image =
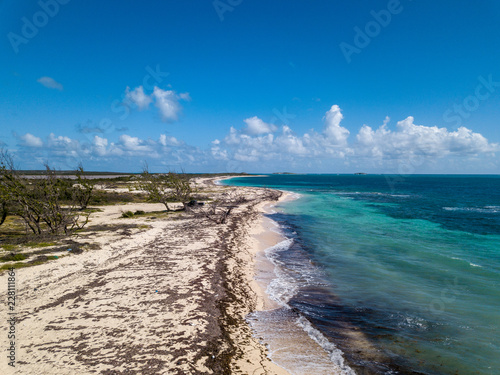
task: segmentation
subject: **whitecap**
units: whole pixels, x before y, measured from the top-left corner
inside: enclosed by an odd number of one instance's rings
[[[488,214],[495,213],[500,213],[500,207],[498,206],[486,206],[482,207],[442,207],[443,210],[450,211],[474,212],[483,213],[490,213]]]
[[[339,349],[323,335],[320,331],[313,327],[311,323],[305,318],[302,316],[297,319],[297,324],[319,345],[327,352],[329,353],[330,359],[335,365],[339,367],[344,375],[356,375],[355,371],[346,363],[343,355],[344,353]]]
[[[471,267],[476,267],[483,268],[482,266],[468,261],[464,259],[456,257],[449,257],[452,259],[457,260],[468,263]]]

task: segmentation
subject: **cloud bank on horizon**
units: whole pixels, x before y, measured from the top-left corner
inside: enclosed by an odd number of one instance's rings
[[[376,129],[363,124],[355,135],[342,125],[343,115],[339,105],[332,105],[322,118],[322,130],[312,128],[304,134],[296,134],[290,126],[284,124],[279,127],[272,123],[267,123],[255,116],[243,120],[244,126],[239,129],[232,126],[224,137],[214,139],[206,149],[193,146],[172,136],[160,134],[157,139],[144,139],[123,133],[116,141],[109,140],[103,133],[83,141],[51,133],[45,139],[29,133],[18,136],[18,156],[23,155],[23,161],[36,160],[41,163],[47,160],[54,160],[63,167],[84,160],[88,164],[115,165],[128,158],[136,161],[136,169],[140,168],[140,160],[153,161],[152,165],[172,168],[181,167],[191,172],[203,171],[224,172],[271,172],[285,170],[304,172],[313,165],[324,166],[322,172],[344,172],[354,168],[368,171],[385,166],[387,173],[417,173],[421,166],[439,166],[433,170],[440,173],[439,165],[460,165],[464,162],[480,164],[489,163],[493,168],[498,167],[496,153],[500,151],[500,145],[488,141],[484,136],[465,127],[452,131],[434,126],[417,125],[412,115],[399,121],[394,129],[389,128],[390,118],[386,117],[382,124]],[[146,95],[140,86],[134,89],[126,88],[126,101],[135,105],[138,110],[147,110],[154,101],[163,121],[174,121],[181,109],[179,100],[190,100],[189,94],[178,94],[171,90],[163,90],[155,87],[153,93]],[[457,171],[473,173],[474,170],[466,171],[461,168]]]

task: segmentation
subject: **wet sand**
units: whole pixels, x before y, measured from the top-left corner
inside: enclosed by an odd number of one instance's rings
[[[251,233],[254,240],[253,245],[255,253],[255,284],[252,284],[259,301],[256,310],[247,316],[247,320],[251,326],[255,336],[268,348],[270,359],[274,362],[287,370],[290,374],[299,375],[313,374],[318,375],[329,375],[342,374],[342,369],[331,360],[331,353],[328,352],[306,332],[305,328],[309,328],[307,321],[303,321],[298,314],[282,304],[272,299],[266,291],[273,280],[277,278],[275,266],[268,258],[264,252],[268,249],[287,240],[280,232],[278,225],[266,215],[274,212],[275,203],[266,203],[259,204],[260,216]],[[295,199],[292,193],[284,192],[279,202],[284,202]],[[324,339],[318,336],[317,340]]]

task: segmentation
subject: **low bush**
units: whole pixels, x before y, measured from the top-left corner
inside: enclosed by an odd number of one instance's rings
[[[135,214],[131,211],[125,211],[127,212],[123,212],[121,217],[124,218],[132,218],[134,215]]]

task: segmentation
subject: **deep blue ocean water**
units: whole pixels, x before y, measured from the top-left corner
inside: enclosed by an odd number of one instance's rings
[[[438,176],[434,175],[400,176],[366,175],[271,175],[263,177],[227,179],[226,184],[276,188],[299,193],[301,198],[282,205],[281,210],[269,216],[278,223],[290,241],[268,255],[280,266],[281,288],[278,280],[270,291],[275,299],[282,300],[286,306],[305,318],[342,352],[349,365],[359,374],[381,373],[420,374],[500,374],[500,176]]]

